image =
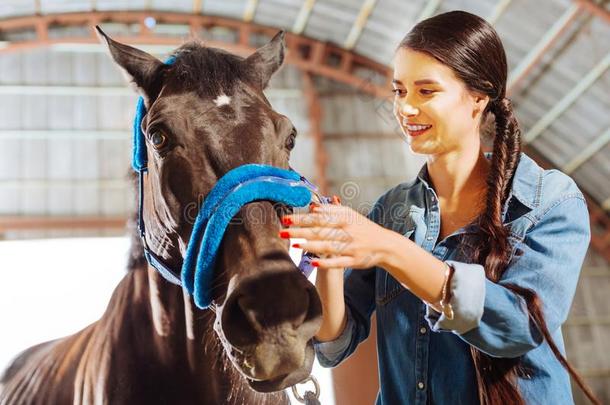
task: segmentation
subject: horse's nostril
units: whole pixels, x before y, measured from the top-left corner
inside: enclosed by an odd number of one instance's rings
[[[275,330],[292,330],[292,335],[298,335],[307,340],[318,330],[321,313],[321,305],[314,286],[310,283],[300,274],[295,271],[287,271],[268,274],[263,274],[244,280],[238,284],[227,299],[222,316],[222,327],[226,338],[233,346],[242,347],[257,343]],[[314,325],[306,325],[312,321]]]

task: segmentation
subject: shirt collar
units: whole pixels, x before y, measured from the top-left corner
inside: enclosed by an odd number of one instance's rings
[[[513,180],[507,203],[514,197],[521,203],[527,207],[532,209],[539,205],[541,185],[541,179],[543,170],[537,163],[524,153],[521,153],[520,158]],[[420,181],[429,188],[431,189],[427,164],[424,164],[417,176]],[[484,156],[491,160],[492,153],[487,151]]]

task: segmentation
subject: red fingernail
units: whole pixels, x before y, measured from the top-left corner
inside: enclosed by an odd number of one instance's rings
[[[282,224],[286,226],[289,226],[293,224],[293,221],[288,217],[282,217],[281,220]]]
[[[296,243],[291,245],[293,246],[291,247],[296,248],[300,248],[300,244]]]
[[[319,267],[319,262],[317,261],[312,261],[311,264],[315,267]]]
[[[284,239],[286,239],[290,238],[290,235],[288,231],[280,231],[279,234],[280,237]]]
[[[340,204],[341,204],[341,200],[339,196],[333,195],[333,199],[335,203]]]

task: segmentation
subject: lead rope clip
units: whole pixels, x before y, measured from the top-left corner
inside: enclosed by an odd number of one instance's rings
[[[320,393],[320,387],[318,382],[316,378],[312,375],[311,375],[301,382],[296,384],[291,387],[293,394],[297,401],[306,405],[320,405],[319,397]],[[303,396],[300,395],[297,389],[297,385],[301,385],[305,384],[310,381],[314,384],[314,392],[307,390]]]

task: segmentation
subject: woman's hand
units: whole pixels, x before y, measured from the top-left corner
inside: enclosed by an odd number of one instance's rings
[[[312,206],[310,213],[289,215],[282,218],[282,223],[289,228],[279,233],[282,238],[305,238],[307,242],[293,245],[293,247],[299,248],[318,255],[320,259],[312,264],[320,268],[342,268],[347,267],[361,269],[379,265],[383,262],[386,254],[385,248],[390,237],[390,231],[378,225],[356,211],[346,206],[326,204],[319,206]]]

